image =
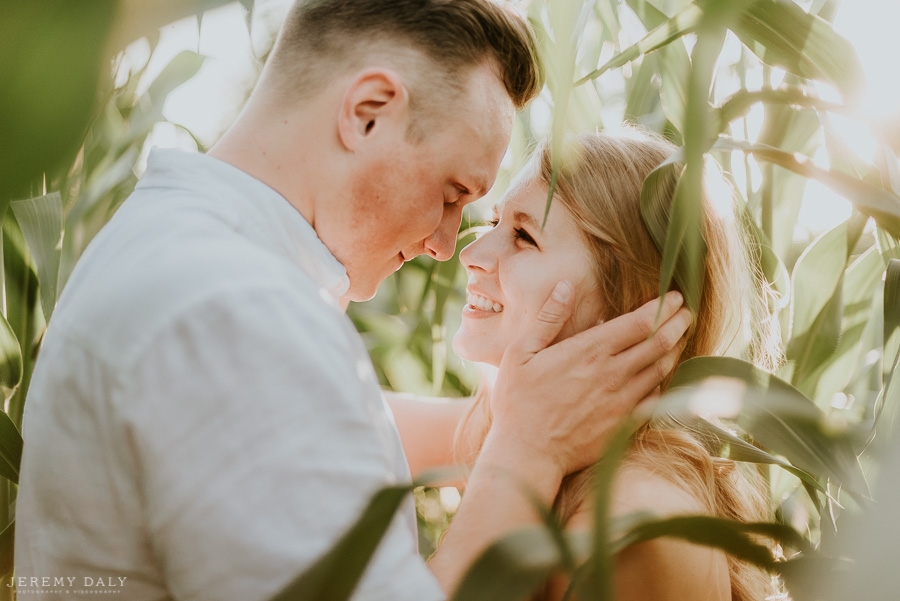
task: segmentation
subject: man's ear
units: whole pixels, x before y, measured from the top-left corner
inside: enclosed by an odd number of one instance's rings
[[[365,141],[373,135],[391,127],[399,127],[406,128],[408,116],[409,100],[408,92],[399,74],[392,70],[380,68],[372,68],[359,73],[346,90],[340,109],[338,120],[339,135],[344,146],[349,150],[354,151]]]

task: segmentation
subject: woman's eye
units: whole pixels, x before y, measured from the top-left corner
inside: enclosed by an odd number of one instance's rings
[[[514,231],[515,238],[533,246],[537,247],[536,242],[528,232],[522,228],[516,227]]]
[[[491,219],[488,223],[492,228],[494,228],[498,225],[500,221],[499,218],[493,218],[495,219]]]

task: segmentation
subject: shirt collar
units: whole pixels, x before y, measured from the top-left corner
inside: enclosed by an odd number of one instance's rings
[[[258,245],[284,256],[309,274],[318,285],[326,290],[337,300],[349,290],[349,279],[345,268],[333,255],[301,213],[279,193],[254,177],[227,163],[206,155],[178,150],[153,148],[150,153],[146,173],[138,183],[137,188],[162,187],[182,189],[191,193],[194,198],[211,200],[222,210],[237,211],[239,231]]]

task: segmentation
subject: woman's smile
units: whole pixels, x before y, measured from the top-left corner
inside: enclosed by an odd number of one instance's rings
[[[464,308],[463,315],[469,317],[486,317],[495,315],[503,311],[503,305],[495,300],[485,295],[472,290],[470,286],[467,290],[467,303]]]
[[[552,204],[545,228],[540,228],[546,206],[547,190],[527,171],[524,177],[511,190],[496,208],[492,228],[460,252],[460,260],[466,269],[469,279],[462,323],[454,339],[454,348],[462,358],[498,365],[505,350],[534,319],[556,283],[563,278],[572,282],[576,289],[576,298],[590,297],[593,302],[579,302],[584,313],[598,313],[596,294],[590,294],[594,287],[590,256],[582,235],[565,208],[557,203]],[[569,336],[577,330],[573,324],[563,330]]]

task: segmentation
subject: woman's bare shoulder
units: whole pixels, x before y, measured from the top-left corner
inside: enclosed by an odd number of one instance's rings
[[[731,598],[729,568],[724,554],[717,550],[670,538],[659,538],[626,548],[618,557],[616,569],[616,600],[627,601],[650,598],[665,601],[673,601],[687,598],[708,601],[725,601]],[[636,512],[649,512],[661,518],[683,515],[710,514],[710,509],[698,493],[692,492],[687,484],[677,483],[659,470],[645,464],[626,462],[619,470],[614,484],[611,506],[612,514],[620,516]],[[589,503],[583,503],[568,526],[576,528],[589,527],[592,511]]]
[[[711,509],[703,497],[702,491],[692,489],[688,482],[677,482],[663,471],[666,466],[653,467],[640,463],[626,461],[617,473],[612,492],[611,511],[613,515],[623,515],[637,511],[651,512],[662,517],[678,515],[710,513]]]
[[[664,465],[659,468],[652,467],[642,462],[625,461],[617,471],[613,487],[611,502],[611,513],[615,516],[621,516],[636,512],[646,512],[662,517],[681,515],[710,514],[711,509],[698,490],[692,491],[688,482],[676,483],[673,478],[663,473]],[[588,495],[583,499],[566,524],[571,528],[577,528],[589,526],[593,517],[593,503]]]

